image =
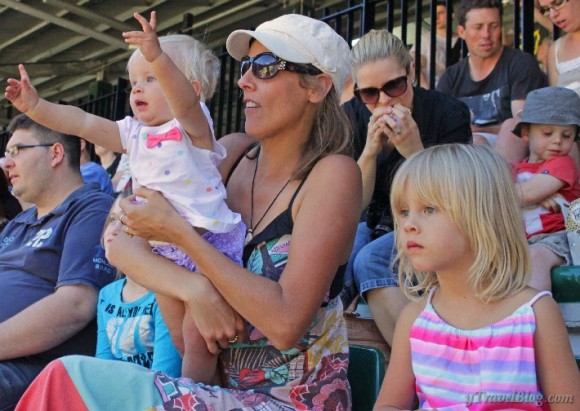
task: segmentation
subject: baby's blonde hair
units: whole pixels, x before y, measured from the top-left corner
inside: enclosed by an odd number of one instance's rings
[[[198,81],[201,85],[200,100],[204,102],[210,100],[216,90],[219,76],[220,66],[220,61],[212,50],[208,49],[199,41],[187,35],[181,35],[176,34],[159,37],[159,41],[162,49],[170,58],[174,63],[184,74],[189,81]],[[128,62],[128,66],[134,58],[142,55],[140,50],[136,49],[131,56]]]
[[[391,195],[391,202],[397,233],[399,233],[400,214],[405,190],[413,190],[420,200],[448,214],[467,240],[475,261],[466,274],[476,296],[486,302],[503,298],[523,290],[530,280],[530,264],[524,226],[512,176],[505,161],[491,150],[481,146],[458,144],[447,144],[429,148],[413,155],[403,164],[394,177]],[[409,258],[404,255],[402,245],[397,240],[397,258],[400,284],[407,296],[413,298],[430,290],[438,281],[435,272],[419,272],[414,269]]]

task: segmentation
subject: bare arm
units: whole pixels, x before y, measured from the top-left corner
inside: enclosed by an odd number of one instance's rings
[[[264,333],[278,349],[286,349],[294,346],[311,322],[340,265],[345,263],[348,259],[360,213],[361,178],[355,163],[350,157],[334,155],[322,159],[312,170],[297,199],[292,236],[287,264],[278,282],[259,276],[237,265],[208,243],[188,225],[184,224],[182,219],[160,194],[146,189],[137,190],[137,194],[149,200],[147,205],[135,205],[126,200],[120,204],[128,216],[129,225],[136,234],[165,241],[170,240],[184,250],[197,264],[199,270],[207,277],[233,309]],[[331,183],[337,179],[342,183],[338,186]]]
[[[5,97],[20,111],[32,119],[48,128],[67,134],[81,137],[91,142],[120,153],[122,149],[119,132],[115,122],[85,112],[78,107],[51,103],[39,97],[37,91],[32,85],[24,66],[21,63],[18,67],[20,74],[20,80],[9,78],[5,93]]]
[[[577,410],[580,405],[580,373],[573,356],[567,332],[559,309],[555,301],[548,297],[541,297],[533,306],[536,319],[536,330],[534,336],[534,340],[536,359],[536,368],[539,381],[544,397],[548,399],[552,396],[554,400],[559,397],[560,401],[553,401],[550,405],[551,410],[557,411],[566,410]]]
[[[398,104],[393,107],[376,107],[370,118],[367,133],[367,138],[363,152],[357,162],[362,173],[363,183],[363,208],[367,207],[371,201],[375,185],[377,156],[381,150],[388,157],[394,148],[406,159],[413,154],[424,149],[418,128],[412,117],[411,111],[402,105]]]
[[[40,300],[19,313],[0,324],[0,361],[39,353],[55,347],[70,338],[86,326],[96,316],[97,291],[91,287],[84,285],[59,286],[55,293]]]
[[[182,285],[191,283],[189,277],[185,278],[180,276],[188,273],[176,273],[165,271],[170,276],[176,276],[172,281],[165,278],[161,283],[155,270],[163,268],[157,268],[156,261],[150,264],[146,264],[144,269],[135,268],[132,264],[127,269],[130,277],[146,284],[151,289],[155,291],[158,304],[172,339],[179,352],[183,353],[183,343],[182,326],[185,309],[184,303],[186,294],[195,295],[185,292]],[[217,297],[210,297],[216,292],[212,285],[204,278],[200,278],[201,286],[195,286],[195,292],[205,297],[197,299],[198,308],[192,307],[207,321],[206,328],[199,327],[201,333],[208,342],[208,349],[212,350],[217,340],[231,339],[236,335],[242,335],[242,331],[234,329],[235,325],[231,325],[227,322],[233,318],[232,322],[241,320],[239,316],[231,316],[229,305],[223,310],[227,311],[224,315],[226,325],[223,332],[216,329],[224,324],[223,318],[216,318],[216,328],[209,327],[211,317],[204,312],[205,308],[204,304],[207,300],[209,305],[226,304]],[[234,133],[221,138],[220,142],[227,150],[228,156],[218,165],[224,181],[237,160],[255,140],[247,134],[241,133]],[[116,261],[121,258],[120,264],[126,264],[132,261],[141,261],[141,257],[128,259],[121,249],[113,250],[120,252],[111,257]],[[220,309],[212,309],[209,314],[221,315]],[[216,298],[218,302],[211,302],[212,298]],[[221,346],[225,347],[226,343],[222,340]],[[228,335],[226,336],[219,334],[219,331]],[[169,287],[176,286],[177,290]],[[207,291],[200,291],[206,287]],[[168,287],[164,289],[159,286]],[[242,324],[238,326],[242,328]]]
[[[165,97],[175,117],[185,130],[196,147],[213,150],[213,139],[208,122],[200,106],[199,91],[194,88],[194,84],[188,80],[181,71],[161,48],[156,32],[156,12],[152,11],[149,21],[138,13],[133,15],[141,24],[143,31],[135,31],[122,33],[126,43],[132,45],[137,45],[145,58],[151,65]]]
[[[378,397],[374,407],[374,411],[405,410],[409,410],[413,405],[415,394],[415,377],[412,370],[410,341],[409,339],[411,327],[413,323],[425,305],[425,301],[421,302],[411,302],[404,308],[397,322],[393,342],[389,366]]]
[[[521,206],[527,206],[537,204],[556,193],[566,184],[563,181],[553,176],[544,174],[536,174],[528,180],[522,183],[516,183],[516,190]]]
[[[512,100],[511,103],[512,118],[514,118],[519,119],[520,115],[521,112],[524,106],[525,100]]]
[[[377,154],[368,153],[367,147],[369,143],[367,139],[367,145],[363,151],[357,162],[362,174],[362,188],[363,192],[362,197],[362,209],[366,208],[371,202],[376,181],[377,159]]]
[[[549,83],[552,87],[553,86],[557,85],[559,75],[556,66],[556,57],[555,52],[556,42],[552,42],[549,47],[548,51],[547,62],[547,68]]]
[[[227,341],[233,339],[237,335],[244,335],[245,325],[241,318],[220,295],[206,277],[200,274],[195,275],[186,269],[163,257],[153,254],[148,243],[139,237],[130,238],[124,233],[119,233],[108,246],[106,258],[115,266],[129,277],[144,287],[153,290],[157,296],[163,295],[167,298],[187,302],[188,307],[201,334],[205,338],[209,351],[214,354],[218,353],[218,341],[222,347],[227,346]],[[172,334],[172,339],[180,338],[181,330],[179,328],[177,337]],[[160,305],[164,317],[176,311],[164,312]]]

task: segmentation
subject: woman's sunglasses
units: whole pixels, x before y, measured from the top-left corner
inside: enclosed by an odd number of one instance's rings
[[[280,70],[284,71],[295,72],[303,74],[315,75],[322,74],[322,72],[311,64],[302,64],[289,62],[284,60],[272,53],[268,52],[264,52],[253,57],[243,56],[240,62],[240,77],[242,77],[251,67],[253,75],[260,79],[270,79],[276,76]]]
[[[360,89],[355,84],[354,93],[357,98],[365,104],[376,104],[379,100],[381,91],[390,97],[399,97],[407,91],[408,82],[407,81],[408,76],[406,75],[389,81],[384,84],[381,88],[376,88],[372,87]]]

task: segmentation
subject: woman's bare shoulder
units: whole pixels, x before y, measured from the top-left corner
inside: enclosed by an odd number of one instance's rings
[[[233,166],[252,144],[256,142],[254,138],[244,133],[234,133],[223,136],[218,142],[226,149],[226,158],[220,163],[219,168],[222,177],[227,176]]]
[[[312,170],[315,174],[329,175],[335,179],[343,175],[352,176],[360,178],[360,169],[354,159],[349,156],[341,154],[331,154],[319,160]]]
[[[358,196],[362,199],[362,178],[360,169],[354,160],[349,156],[338,154],[332,154],[319,160],[313,168],[307,179],[307,187],[311,188],[322,193],[328,189],[345,197]]]

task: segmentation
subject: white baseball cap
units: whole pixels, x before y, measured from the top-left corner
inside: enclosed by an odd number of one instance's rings
[[[341,95],[344,84],[350,73],[350,49],[346,41],[326,23],[306,16],[295,14],[287,14],[259,25],[255,31],[247,30],[236,30],[230,34],[226,42],[226,47],[230,55],[238,61],[248,53],[251,38],[256,39],[268,49],[282,59],[292,63],[311,64],[329,76],[332,80],[337,96]]]

